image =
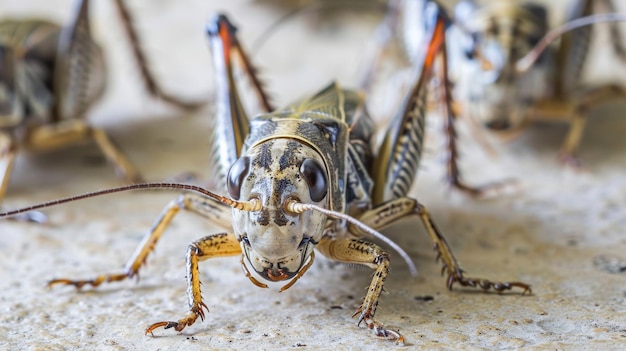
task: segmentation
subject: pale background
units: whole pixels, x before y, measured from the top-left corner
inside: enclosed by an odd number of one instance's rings
[[[524,187],[516,194],[488,200],[473,200],[444,187],[439,121],[433,119],[425,157],[414,193],[430,210],[468,274],[503,280],[520,280],[533,284],[533,296],[487,294],[461,290],[447,291],[428,238],[416,219],[385,231],[408,251],[420,270],[419,278],[411,277],[405,265],[395,255],[377,316],[380,321],[399,327],[411,347],[429,349],[622,349],[626,347],[626,125],[623,104],[611,104],[593,111],[580,152],[588,172],[575,173],[557,164],[555,156],[567,129],[563,126],[539,126],[509,144],[498,144],[499,157],[490,159],[463,127],[460,138],[464,178],[475,184],[511,177],[519,179]],[[48,209],[50,223],[42,226],[1,221],[0,228],[0,349],[45,350],[97,349],[106,350],[307,349],[368,349],[393,348],[393,344],[377,339],[351,318],[372,275],[368,269],[332,265],[322,257],[296,285],[282,294],[254,287],[241,272],[237,258],[218,259],[201,263],[204,299],[211,310],[206,319],[180,333],[158,330],[155,338],[142,335],[146,326],[157,321],[178,319],[186,312],[184,256],[188,243],[217,230],[203,220],[185,213],[178,216],[142,270],[139,284],[129,281],[77,293],[70,287],[45,288],[45,282],[54,277],[89,278],[121,267],[160,211],[177,194],[166,192],[136,192],[91,199]],[[212,107],[188,116],[146,96],[111,4],[96,0],[92,10],[95,33],[106,50],[112,80],[106,95],[89,116],[94,125],[105,127],[149,180],[161,180],[187,170],[206,174]],[[130,0],[150,62],[167,90],[192,98],[208,98],[212,90],[212,73],[204,31],[205,20],[215,11],[223,8],[240,28],[241,41],[248,46],[287,9],[251,1],[202,1]],[[312,92],[336,78],[347,88],[356,84],[364,46],[380,16],[371,12],[335,12],[328,20],[319,22],[314,15],[302,15],[281,28],[254,57],[278,105]],[[121,185],[93,144],[42,155],[23,155],[19,158],[4,206],[14,208],[87,191]],[[62,21],[70,15],[72,0],[0,0],[0,16],[38,16]],[[606,48],[606,30],[599,30],[590,79],[624,81],[625,70]],[[382,106],[371,108],[383,115]],[[610,265],[618,274],[607,273]]]

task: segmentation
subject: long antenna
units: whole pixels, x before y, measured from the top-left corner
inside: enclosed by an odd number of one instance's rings
[[[569,31],[582,27],[598,23],[607,22],[621,22],[626,21],[626,13],[606,13],[604,14],[599,14],[582,17],[576,19],[568,22],[548,32],[529,53],[517,61],[516,66],[516,70],[520,73],[527,71],[535,62],[546,48],[550,44],[559,37]]]
[[[43,208],[93,197],[115,193],[132,190],[147,189],[170,189],[191,191],[199,193],[214,199],[227,205],[245,211],[257,211],[261,209],[261,203],[255,200],[249,201],[235,201],[223,196],[218,195],[198,186],[176,183],[139,183],[115,188],[111,188],[87,193],[54,200],[31,206],[15,210],[0,213],[0,218],[7,217]]]
[[[296,213],[301,213],[307,210],[312,210],[320,212],[330,217],[345,220],[356,226],[376,238],[384,242],[397,252],[407,264],[412,275],[414,276],[418,276],[418,271],[410,257],[399,245],[383,234],[377,231],[358,220],[346,214],[334,211],[311,204],[306,204],[295,201],[291,201],[286,204],[286,210]]]
[[[201,187],[193,185],[177,183],[139,183],[130,185],[96,191],[54,200],[23,208],[0,213],[0,218],[7,217],[39,209],[79,200],[94,197],[115,193],[133,190],[148,189],[170,189],[190,191],[196,192],[216,200],[234,208],[245,211],[259,211],[263,208],[260,201],[255,199],[248,201],[235,201],[207,190]],[[312,210],[320,212],[330,217],[346,220],[371,235],[383,241],[399,253],[406,262],[412,275],[417,276],[417,270],[414,264],[406,252],[398,245],[386,236],[354,218],[346,214],[330,210],[311,204],[296,203],[290,202],[288,209],[293,212],[300,213],[306,210]]]

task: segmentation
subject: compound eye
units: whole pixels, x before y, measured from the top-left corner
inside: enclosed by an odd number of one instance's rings
[[[301,164],[300,171],[307,183],[309,187],[310,195],[312,201],[317,202],[321,201],[325,197],[327,193],[328,187],[325,170],[316,160],[312,159],[307,159]]]
[[[241,191],[241,186],[245,176],[249,173],[250,160],[249,157],[242,157],[237,160],[230,168],[228,172],[227,179],[227,189],[230,195],[233,200],[239,200]]]

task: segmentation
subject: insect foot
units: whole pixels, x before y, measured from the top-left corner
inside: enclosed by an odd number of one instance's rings
[[[376,336],[390,341],[395,341],[396,344],[401,345],[405,345],[405,339],[403,335],[399,333],[399,331],[387,328],[381,323],[373,319],[373,312],[371,308],[363,308],[363,303],[353,315],[353,318],[358,315],[359,317],[357,324],[358,326],[364,321],[368,329],[372,330]]]
[[[494,290],[499,293],[516,288],[523,288],[522,295],[531,294],[532,290],[530,285],[525,283],[516,281],[512,282],[493,282],[487,279],[481,278],[467,278],[463,276],[463,271],[459,266],[456,260],[449,249],[446,242],[442,241],[443,245],[435,244],[434,248],[438,253],[436,261],[442,260],[442,266],[441,273],[442,275],[447,271],[448,276],[446,282],[446,286],[451,291],[455,283],[457,283],[465,287],[480,288],[486,291],[489,290]]]
[[[575,156],[570,153],[566,151],[560,151],[558,155],[558,159],[560,163],[566,167],[570,168],[571,170],[576,171],[582,172],[586,170],[580,158]]]
[[[100,275],[93,279],[87,280],[72,280],[63,278],[61,279],[53,279],[47,283],[47,287],[51,287],[58,284],[69,285],[73,286],[79,290],[86,285],[90,285],[95,288],[104,283],[114,282],[123,280],[134,276],[136,272],[129,272],[127,273]]]
[[[205,315],[205,308],[208,314],[209,308],[202,302],[197,303],[190,310],[191,312],[186,316],[178,321],[164,321],[155,323],[149,326],[145,331],[145,335],[151,334],[150,335],[154,336],[153,331],[158,328],[162,327],[166,329],[174,328],[178,332],[182,331],[185,327],[190,326],[195,323],[195,322],[199,316],[203,322]]]
[[[494,290],[501,293],[507,290],[511,290],[514,288],[523,288],[522,295],[528,294],[532,294],[531,286],[522,282],[493,282],[486,279],[478,278],[464,278],[462,272],[448,272],[447,284],[448,290],[452,290],[454,284],[457,283],[465,287],[480,288],[484,290]]]

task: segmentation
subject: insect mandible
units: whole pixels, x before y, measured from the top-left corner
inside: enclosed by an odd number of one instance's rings
[[[0,217],[100,194],[142,188],[172,188],[193,190],[202,194],[185,193],[166,207],[122,271],[85,280],[53,279],[48,285],[71,285],[77,288],[124,280],[135,276],[179,210],[193,212],[228,227],[229,231],[207,236],[189,245],[186,257],[187,311],[179,320],[158,322],[148,326],[144,333],[151,334],[159,328],[182,330],[205,318],[208,308],[203,301],[198,262],[217,257],[239,256],[246,276],[258,287],[267,288],[269,283],[285,283],[280,291],[290,288],[313,264],[316,251],[335,261],[363,265],[376,270],[364,299],[353,316],[380,337],[404,343],[404,335],[374,319],[383,286],[389,272],[390,254],[380,246],[370,241],[373,237],[385,238],[376,231],[408,217],[416,216],[421,220],[443,264],[442,271],[447,274],[446,285],[450,290],[456,284],[500,292],[517,288],[528,294],[531,286],[522,282],[493,282],[487,279],[467,277],[425,207],[415,199],[407,196],[419,164],[423,132],[425,89],[424,85],[433,66],[434,57],[440,49],[447,18],[438,6],[429,9],[426,25],[428,31],[422,63],[416,69],[416,79],[378,151],[371,144],[373,123],[365,108],[363,95],[356,91],[346,90],[333,83],[314,95],[274,112],[247,56],[236,37],[235,28],[224,15],[218,15],[207,25],[216,73],[217,107],[213,141],[214,153],[212,170],[229,196],[225,197],[194,186],[160,183],[138,184],[55,201],[1,214]],[[236,57],[242,64],[266,112],[249,120],[241,103],[233,72],[233,62]]]

